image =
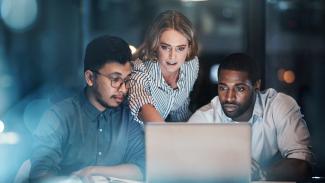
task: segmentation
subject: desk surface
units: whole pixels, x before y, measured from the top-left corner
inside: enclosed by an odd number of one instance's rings
[[[114,178],[111,178],[111,181],[105,178],[106,177],[98,176],[92,176],[94,182],[97,183],[108,183],[112,182],[127,183],[142,183],[144,182],[130,180]],[[297,182],[281,181],[252,181],[252,183],[295,183]]]

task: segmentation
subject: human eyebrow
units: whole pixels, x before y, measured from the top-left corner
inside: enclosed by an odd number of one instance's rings
[[[177,47],[184,47],[189,46],[187,44],[184,44],[176,46]]]
[[[242,87],[246,88],[250,87],[250,84],[248,83],[239,83],[234,86],[236,87]]]
[[[161,42],[160,45],[171,46],[171,45],[167,43]]]
[[[185,47],[189,45],[186,44],[182,44],[174,46],[175,47]],[[164,42],[161,42],[160,45],[171,46],[173,46],[169,44]]]
[[[107,76],[114,77],[118,77],[122,76],[122,74],[118,72],[115,72],[111,73]]]

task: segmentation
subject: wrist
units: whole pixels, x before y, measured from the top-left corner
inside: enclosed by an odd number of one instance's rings
[[[259,171],[259,176],[260,180],[264,181],[267,180],[267,173],[264,169],[260,168]]]

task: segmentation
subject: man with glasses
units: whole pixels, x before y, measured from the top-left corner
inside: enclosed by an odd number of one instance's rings
[[[131,53],[127,43],[120,38],[108,36],[102,36],[95,39],[87,45],[84,61],[84,74],[87,85],[84,90],[78,95],[72,98],[67,99],[55,105],[46,112],[34,134],[35,142],[31,159],[32,165],[30,176],[31,182],[40,182],[47,181],[56,182],[62,178],[80,177],[83,180],[90,181],[95,176],[114,177],[138,180],[142,180],[144,169],[144,141],[143,130],[139,123],[133,121],[127,102],[124,100],[128,91],[129,85],[129,79],[131,72]]]

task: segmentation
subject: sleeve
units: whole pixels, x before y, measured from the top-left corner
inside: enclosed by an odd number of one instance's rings
[[[190,118],[188,121],[190,123],[207,123],[205,122],[211,123],[215,122],[214,117],[214,110],[212,106],[214,104],[210,103],[206,105],[197,110]]]
[[[138,166],[141,170],[143,175],[145,175],[145,156],[144,137],[144,131],[141,125],[137,122],[133,120],[130,120],[129,124],[128,135],[128,143],[126,159],[127,163],[134,164]]]
[[[193,78],[191,80],[191,85],[193,89],[193,86],[198,77],[199,69],[199,62],[198,57],[195,57],[193,60],[189,61],[190,65],[190,69],[192,72],[190,73],[194,73],[192,75],[194,76],[192,76]]]
[[[188,95],[188,97],[182,105],[176,110],[170,112],[169,120],[172,121],[187,121],[190,117],[192,114],[192,113],[189,108],[190,102],[190,92],[192,92],[193,88],[194,85],[197,79],[199,70],[199,61],[197,57],[195,57],[195,58],[191,60],[184,64],[187,64],[185,70],[187,82],[186,87],[188,87],[186,95]]]
[[[62,125],[62,121],[55,111],[52,109],[45,113],[42,117],[38,126],[33,135],[34,141],[31,159],[32,167],[31,165],[30,179],[33,180],[39,179],[45,177],[53,176],[57,175],[60,169],[59,164],[62,159],[62,145],[65,140],[65,135],[68,129]]]
[[[177,110],[173,111],[171,111],[169,115],[170,115],[169,119],[171,122],[174,121],[176,122],[179,121],[183,122],[188,120],[192,114],[192,113],[189,109],[189,104],[190,100],[188,97],[187,99],[182,106],[180,106]]]
[[[152,97],[150,93],[150,76],[147,72],[144,65],[143,65],[141,60],[134,61],[134,66],[131,78],[129,93],[129,106],[131,110],[131,112],[134,117],[138,122],[142,123],[138,118],[138,114],[142,106],[146,104],[153,104],[151,105],[155,106]]]
[[[294,158],[304,160],[313,163],[313,155],[311,150],[310,139],[310,135],[306,123],[303,118],[303,116],[300,111],[300,108],[294,99],[289,96],[279,93],[277,99],[275,99],[273,116],[276,125],[278,146],[281,153],[282,157],[290,158]]]

